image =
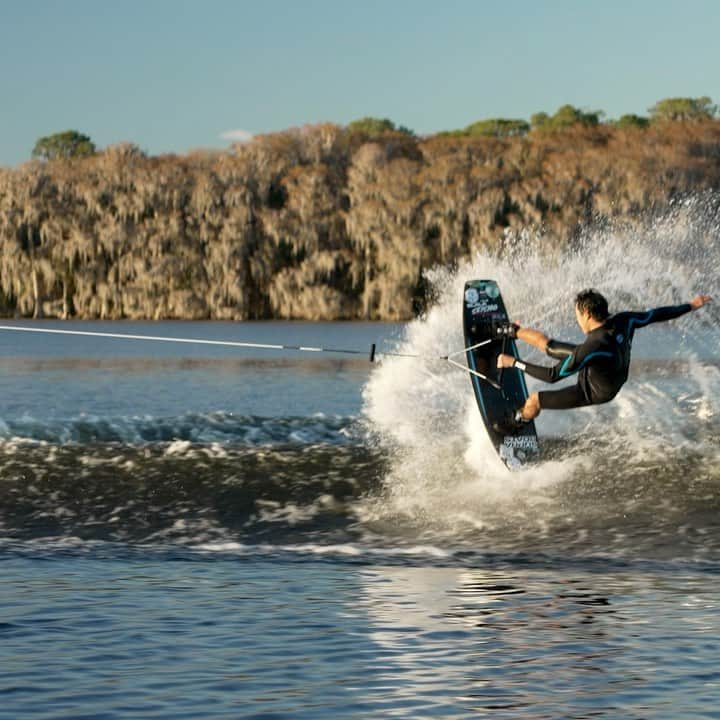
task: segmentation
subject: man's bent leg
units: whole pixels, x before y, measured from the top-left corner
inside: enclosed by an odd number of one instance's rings
[[[541,391],[537,393],[539,409],[569,409],[587,406],[592,404],[585,396],[578,384],[566,387],[559,390],[551,391]]]

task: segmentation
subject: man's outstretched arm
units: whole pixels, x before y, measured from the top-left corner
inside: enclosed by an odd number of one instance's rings
[[[666,306],[660,307],[643,312],[630,312],[625,314],[632,318],[632,324],[636,327],[644,327],[654,323],[672,320],[680,317],[685,314],[698,309],[711,302],[712,298],[708,295],[698,295],[687,303],[675,306]]]

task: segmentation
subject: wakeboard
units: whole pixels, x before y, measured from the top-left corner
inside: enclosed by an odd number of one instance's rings
[[[525,467],[536,459],[539,453],[538,441],[534,422],[525,423],[517,429],[510,431],[501,430],[503,423],[527,400],[528,394],[523,374],[516,368],[497,369],[496,362],[499,354],[504,353],[518,357],[515,341],[510,338],[497,336],[496,327],[509,321],[499,287],[494,280],[472,280],[465,283],[463,309],[463,322],[467,361],[473,388],[480,413],[491,441],[505,465],[511,470]]]

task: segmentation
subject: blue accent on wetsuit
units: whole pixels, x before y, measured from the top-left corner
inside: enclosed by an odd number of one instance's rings
[[[662,307],[644,312],[622,312],[608,318],[603,325],[588,333],[584,342],[577,346],[552,340],[548,344],[547,355],[562,361],[551,367],[526,363],[524,372],[545,382],[554,383],[578,372],[578,382],[574,388],[540,393],[540,406],[548,408],[573,407],[607,402],[613,399],[627,380],[630,366],[632,342],[635,329],[659,322],[674,319],[689,312],[693,309],[690,304]]]

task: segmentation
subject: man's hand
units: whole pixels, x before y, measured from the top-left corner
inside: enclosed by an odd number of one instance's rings
[[[500,353],[497,358],[497,368],[508,368],[513,367],[515,360],[514,356]]]
[[[712,301],[712,297],[708,295],[698,295],[689,302],[693,310],[696,310],[702,307],[706,304]]]

